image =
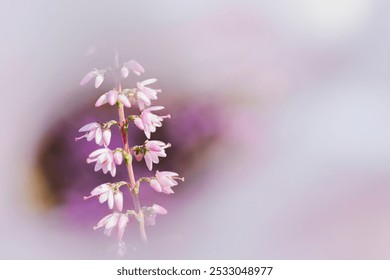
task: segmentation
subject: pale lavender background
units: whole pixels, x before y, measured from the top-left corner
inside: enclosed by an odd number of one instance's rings
[[[202,161],[203,168],[195,182],[186,182],[187,191],[205,185],[195,197],[183,191],[176,199],[184,206],[163,218],[153,231],[151,244],[148,249],[128,250],[127,258],[310,259],[386,259],[390,257],[390,202],[390,163],[389,22],[389,4],[381,0],[281,1],[40,1],[2,1],[0,11],[0,80],[2,101],[1,118],[1,151],[0,258],[115,258],[108,248],[114,241],[91,229],[93,223],[80,227],[67,218],[62,207],[42,211],[34,198],[34,173],[36,149],[48,127],[90,101],[92,88],[79,89],[78,81],[92,67],[105,65],[111,57],[86,56],[86,51],[94,46],[104,49],[116,48],[124,58],[135,58],[143,63],[149,75],[158,77],[162,88],[173,88],[187,97],[220,104],[221,110],[228,119],[224,137]]]

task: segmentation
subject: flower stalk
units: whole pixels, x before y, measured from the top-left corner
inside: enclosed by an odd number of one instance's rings
[[[105,174],[109,172],[114,178],[116,174],[116,169],[124,160],[130,182],[104,183],[92,190],[90,195],[83,198],[88,199],[96,196],[101,204],[107,201],[109,209],[114,212],[100,220],[94,229],[104,227],[104,233],[109,236],[113,230],[117,231],[119,246],[124,244],[122,240],[125,230],[129,222],[134,221],[138,223],[141,240],[146,244],[147,240],[146,225],[154,225],[157,215],[167,215],[167,210],[161,206],[156,204],[141,207],[140,196],[140,183],[146,183],[156,191],[168,194],[173,193],[172,187],[177,185],[176,179],[184,181],[184,178],[180,178],[177,173],[169,171],[156,172],[154,176],[148,177],[141,177],[136,181],[133,166],[133,156],[140,162],[144,157],[147,168],[152,172],[153,164],[159,164],[159,157],[166,157],[165,149],[172,145],[156,140],[149,140],[157,128],[162,126],[163,119],[170,118],[169,114],[164,116],[156,115],[153,111],[164,110],[163,106],[150,107],[153,100],[158,100],[157,94],[162,90],[150,88],[148,85],[155,83],[158,79],[148,79],[137,83],[135,88],[122,89],[122,80],[128,77],[131,71],[138,77],[145,72],[144,68],[134,60],[127,61],[120,67],[118,57],[116,55],[114,69],[108,67],[104,69],[95,69],[87,74],[79,84],[84,85],[94,78],[96,89],[104,82],[104,76],[106,72],[111,72],[117,82],[116,87],[100,96],[94,106],[99,107],[107,104],[112,106],[116,104],[118,112],[118,121],[113,120],[106,122],[96,122],[83,126],[79,131],[86,134],[75,139],[79,140],[85,138],[89,141],[95,139],[96,144],[104,147],[90,153],[86,163],[95,163],[95,172],[102,170]],[[129,146],[128,128],[131,123],[143,131],[147,139],[142,145]],[[111,127],[115,123],[118,127],[123,146],[115,149],[108,148],[111,138]],[[126,185],[131,195],[134,208],[133,210],[123,210],[123,194],[119,188]],[[141,114],[126,116],[125,109],[136,105],[139,109]]]

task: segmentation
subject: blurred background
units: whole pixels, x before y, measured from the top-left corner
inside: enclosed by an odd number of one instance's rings
[[[0,259],[107,259],[114,258],[163,259],[390,259],[389,224],[390,202],[390,86],[388,76],[390,37],[389,4],[386,0],[200,1],[46,1],[0,1],[0,29],[2,41],[0,45],[1,132]],[[174,189],[175,195],[156,194],[145,185],[141,192],[141,204],[159,203],[169,211],[168,215],[159,218],[156,225],[147,229],[150,241],[147,247],[141,246],[136,225],[130,223],[123,238],[127,245],[121,257],[117,255],[114,238],[109,238],[91,228],[110,211],[95,200],[81,200],[96,186],[112,178],[96,172],[84,161],[97,145],[84,141],[74,142],[78,129],[86,123],[116,118],[114,109],[108,105],[97,109],[93,106],[98,97],[112,86],[108,80],[96,91],[91,84],[79,87],[80,79],[92,69],[112,65],[114,51],[118,52],[122,61],[135,59],[147,69],[142,78],[159,78],[156,87],[163,89],[159,100],[153,104],[163,105],[172,116],[152,137],[174,145],[156,169],[177,171],[187,179]],[[141,130],[131,129],[130,143],[139,144],[145,140]],[[136,174],[148,175],[144,162],[135,162]],[[113,130],[113,147],[119,144],[118,134]],[[118,173],[118,179],[126,178],[122,165]],[[136,81],[134,77],[126,82],[132,87]]]

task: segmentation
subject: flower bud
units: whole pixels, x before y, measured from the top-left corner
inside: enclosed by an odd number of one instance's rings
[[[121,151],[115,151],[114,154],[114,160],[117,165],[120,165],[121,164],[123,160],[123,156]]]

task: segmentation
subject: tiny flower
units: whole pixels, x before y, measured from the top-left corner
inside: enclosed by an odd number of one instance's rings
[[[146,149],[144,156],[146,164],[149,170],[152,170],[153,164],[154,163],[159,163],[159,158],[157,157],[166,157],[165,149],[171,146],[168,142],[168,145],[161,141],[153,140],[149,141],[147,140],[144,145]]]
[[[96,162],[94,170],[95,172],[101,169],[102,169],[104,174],[106,174],[109,170],[113,178],[116,174],[116,164],[118,165],[122,163],[120,156],[116,155],[114,158],[114,153],[118,153],[120,151],[117,151],[113,152],[113,151],[107,148],[103,148],[95,151],[90,154],[87,160],[87,164],[88,163]]]
[[[153,206],[143,207],[142,206],[142,210],[144,217],[146,225],[155,225],[155,221],[157,214],[162,215],[163,215],[167,214],[167,210],[161,206],[160,206],[156,204],[151,205]]]
[[[83,127],[79,129],[79,132],[85,132],[84,136],[74,138],[76,141],[81,139],[83,138],[87,138],[87,141],[90,141],[95,138],[96,145],[97,144],[101,146],[108,146],[110,143],[111,137],[111,133],[110,129],[106,128],[100,124],[96,122],[94,122],[83,126]]]
[[[97,88],[101,85],[104,80],[104,74],[106,70],[101,70],[95,69],[86,74],[80,82],[81,87],[82,86],[86,84],[93,78],[95,78],[95,88]]]
[[[156,131],[156,127],[161,127],[162,125],[161,121],[162,122],[164,118],[170,118],[170,115],[160,116],[159,116],[151,112],[154,111],[165,109],[164,108],[163,106],[155,106],[146,109],[142,111],[141,116],[134,119],[135,126],[136,125],[139,129],[144,130],[144,132],[147,138],[150,139],[151,133]]]
[[[131,60],[129,61],[124,63],[121,69],[121,75],[123,78],[127,78],[129,74],[129,70],[134,71],[132,72],[138,76],[140,76],[140,74],[145,72],[144,68],[137,62],[135,60]]]
[[[101,204],[107,201],[109,208],[109,209],[113,209],[115,205],[115,207],[118,211],[122,211],[123,207],[123,193],[118,190],[120,189],[113,189],[111,184],[110,183],[106,183],[98,186],[91,191],[90,196],[86,196],[85,195],[84,200],[97,196],[99,197],[99,201]]]
[[[137,102],[140,109],[140,110],[144,110],[145,107],[151,105],[151,100],[156,100],[157,98],[157,93],[159,93],[162,91],[159,89],[153,89],[147,86],[157,81],[157,79],[148,79],[141,82],[137,82]]]
[[[171,187],[178,185],[178,183],[174,180],[180,180],[184,181],[184,178],[180,178],[177,173],[168,171],[161,171],[163,172],[156,171],[156,175],[150,181],[150,185],[152,188],[158,192],[162,192],[167,194],[174,193]]]
[[[107,103],[111,104],[109,105],[115,105],[118,100],[125,106],[129,108],[131,107],[131,104],[128,98],[122,93],[115,90],[110,90],[109,92],[105,93],[99,97],[95,104],[95,107],[98,107]]]
[[[104,234],[108,236],[110,236],[112,232],[112,230],[116,228],[118,232],[118,241],[121,242],[126,227],[129,221],[129,219],[127,215],[122,213],[116,212],[113,213],[108,215],[103,218],[98,222],[97,226],[94,227],[94,230],[104,226]]]

